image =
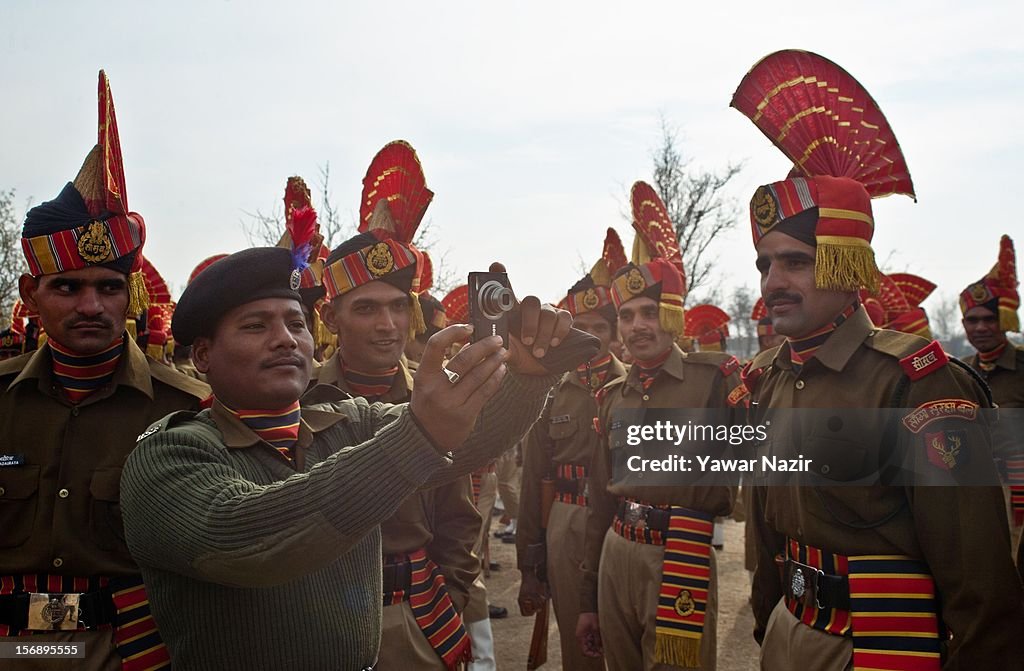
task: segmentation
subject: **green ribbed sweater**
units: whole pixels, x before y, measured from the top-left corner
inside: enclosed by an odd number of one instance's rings
[[[128,546],[142,569],[154,615],[177,670],[300,669],[305,671],[361,669],[376,660],[380,637],[382,597],[380,522],[393,514],[403,499],[418,489],[433,487],[483,466],[509,448],[529,429],[556,377],[507,376],[499,393],[486,406],[473,434],[456,454],[454,463],[437,453],[402,404],[393,406],[356,399],[333,406],[347,418],[314,435],[302,474],[291,471],[264,446],[229,450],[208,412],[172,414],[153,427],[133,451],[124,468],[121,497]]]

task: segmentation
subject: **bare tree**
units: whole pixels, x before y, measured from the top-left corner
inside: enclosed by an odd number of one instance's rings
[[[21,230],[14,204],[15,191],[12,189],[7,191],[0,191],[0,329],[9,327],[13,304],[19,298],[18,283],[19,278],[27,269],[21,247]]]
[[[731,317],[729,347],[730,351],[742,360],[748,360],[757,350],[756,323],[750,318],[756,298],[751,290],[746,285],[736,288],[726,310]]]
[[[690,296],[697,289],[708,287],[713,282],[712,273],[715,260],[708,252],[712,242],[722,233],[734,227],[738,221],[741,211],[735,199],[726,196],[723,189],[743,168],[742,163],[728,164],[720,170],[713,171],[690,167],[690,160],[683,155],[677,130],[663,118],[661,122],[662,137],[660,146],[653,152],[654,166],[653,185],[665,204],[670,218],[674,225],[682,254]]]
[[[355,233],[356,226],[352,224],[346,226],[342,224],[339,211],[333,200],[330,185],[330,167],[328,162],[319,168],[318,196],[319,206],[313,205],[317,208],[318,220],[325,245],[332,249]],[[282,199],[279,197],[269,212],[258,209],[253,212],[243,211],[247,219],[242,221],[243,230],[250,245],[257,246],[274,246],[279,242],[285,230]]]
[[[942,297],[936,308],[928,313],[930,327],[934,338],[939,340],[944,350],[951,354],[962,358],[970,355],[973,351],[966,339],[966,336],[962,328],[958,296],[954,295],[947,295]]]

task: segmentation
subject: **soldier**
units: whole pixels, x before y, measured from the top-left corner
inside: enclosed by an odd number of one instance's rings
[[[573,315],[575,327],[589,332],[601,341],[602,348],[592,360],[565,375],[550,395],[541,415],[523,442],[523,477],[519,527],[516,539],[518,567],[522,575],[519,599],[521,613],[528,617],[544,607],[550,591],[560,636],[562,667],[570,671],[605,668],[603,659],[584,656],[575,639],[575,629],[579,614],[579,595],[583,580],[582,564],[591,460],[601,441],[592,426],[598,412],[594,394],[609,381],[625,375],[627,369],[607,350],[616,333],[616,311],[611,299],[610,288],[612,275],[627,263],[621,242],[614,229],[608,228],[602,257],[587,275],[573,286],[561,304]],[[550,512],[545,524],[542,512],[546,503],[550,503]],[[553,483],[552,492],[545,489],[545,480]],[[552,495],[554,502],[544,502],[542,498]]]
[[[595,453],[591,472],[580,609],[576,636],[586,656],[603,654],[610,670],[624,669],[715,668],[717,596],[715,562],[711,545],[714,516],[730,514],[734,492],[728,486],[639,486],[611,481],[611,465],[625,449],[624,428],[612,417],[618,410],[642,408],[726,408],[731,391],[740,388],[736,357],[716,352],[685,354],[673,343],[684,331],[683,301],[685,285],[681,256],[664,206],[652,187],[639,181],[632,188],[633,224],[637,234],[632,263],[616,272],[610,293],[617,310],[619,331],[635,361],[628,374],[608,383],[598,395],[601,447]],[[679,531],[683,526],[694,529],[689,535]]]
[[[730,317],[726,312],[717,306],[710,304],[702,304],[687,309],[685,318],[686,322],[684,333],[686,337],[697,343],[700,352],[726,352],[726,342],[729,335],[728,324]]]
[[[0,331],[0,361],[20,356],[24,353],[25,342],[25,338],[24,334],[20,333],[11,328]]]
[[[752,320],[756,321],[756,329],[758,344],[758,353],[771,349],[780,345],[785,341],[785,337],[775,332],[771,318],[768,314],[763,299],[759,297],[755,303],[751,316]]]
[[[86,669],[166,668],[169,660],[151,619],[139,570],[125,546],[119,501],[121,467],[146,425],[174,410],[197,409],[209,388],[147,358],[126,331],[126,316],[140,313],[146,302],[140,273],[145,227],[141,215],[128,211],[117,129],[108,81],[102,70],[99,75],[99,140],[73,182],[66,185],[58,197],[27,212],[22,241],[30,273],[20,277],[19,288],[25,307],[37,316],[49,339],[36,351],[0,364],[0,572],[0,641],[84,643]],[[18,669],[53,668],[50,660],[21,660]]]
[[[870,243],[874,231],[870,196],[914,191],[897,139],[872,98],[849,74],[820,56],[802,51],[780,51],[761,60],[743,80],[731,101],[795,163],[798,176],[757,188],[749,209],[763,296],[776,331],[788,338],[781,347],[759,354],[744,371],[755,421],[772,425],[760,455],[809,457],[814,473],[796,473],[794,483],[835,482],[836,486],[759,486],[751,524],[756,524],[759,551],[752,600],[763,669],[1024,669],[1024,611],[1020,583],[1013,571],[999,492],[990,487],[925,487],[924,482],[994,481],[985,421],[977,410],[990,406],[983,387],[967,369],[924,338],[874,328],[857,298],[860,287],[874,291],[879,277]],[[916,476],[904,486],[876,484],[887,453]],[[844,423],[840,408],[904,408],[892,422],[881,411],[859,412],[859,423]],[[829,408],[829,413],[803,412],[799,432],[789,408]],[[851,163],[852,143],[873,148]],[[803,113],[825,109],[829,115]],[[823,132],[831,142],[816,141]]]
[[[426,188],[414,150],[402,141],[387,144],[374,158],[365,177],[361,205],[361,233],[338,246],[326,260],[326,303],[321,309],[325,327],[337,336],[338,350],[316,373],[306,400],[329,400],[348,395],[390,403],[409,402],[412,390],[412,376],[403,355],[407,342],[426,329],[417,295],[430,287],[422,254],[410,242],[433,194]],[[407,498],[390,518],[380,524],[384,562],[383,626],[379,667],[386,671],[412,663],[416,668],[454,668],[459,662],[471,660],[470,643],[460,615],[469,600],[469,587],[480,570],[479,559],[471,553],[481,520],[472,500],[469,476]],[[429,582],[444,610],[420,612],[413,609],[418,592],[426,591]],[[401,235],[383,241],[376,236],[384,230]],[[386,263],[374,265],[379,256]]]
[[[374,665],[380,644],[382,555],[380,527],[412,493],[450,482],[491,459],[529,427],[555,379],[532,357],[566,339],[569,317],[528,297],[522,303],[523,336],[533,349],[528,351],[513,338],[507,351],[493,338],[484,338],[459,352],[442,370],[442,352],[472,331],[464,326],[451,326],[429,342],[417,375],[417,390],[408,406],[369,402],[360,397],[317,408],[297,401],[309,383],[313,343],[303,318],[291,253],[281,248],[256,248],[237,253],[209,267],[185,290],[174,313],[173,331],[181,343],[193,346],[193,362],[208,378],[216,399],[209,410],[171,414],[146,431],[122,478],[126,537],[153,591],[151,603],[177,667],[189,669],[361,669]],[[409,600],[417,615],[438,608],[432,589],[419,589],[420,573],[432,573],[430,564],[416,557]],[[568,361],[591,356],[588,348]],[[518,374],[504,375],[504,362]]]
[[[1017,547],[1024,529],[1024,443],[1020,431],[1024,402],[1024,349],[1008,341],[1006,331],[1020,331],[1017,311],[1020,303],[1012,239],[1005,235],[1001,237],[998,261],[988,274],[962,291],[960,295],[963,328],[976,354],[967,361],[985,380],[992,392],[993,401],[1001,408],[1014,409],[1000,414],[1003,421],[998,434],[1006,438],[997,441],[996,458],[1002,465],[1002,473],[1007,486],[1012,547]]]

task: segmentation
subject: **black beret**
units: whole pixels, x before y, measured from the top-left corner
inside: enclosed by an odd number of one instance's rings
[[[213,335],[220,320],[228,311],[247,303],[266,298],[288,298],[301,302],[300,293],[291,287],[292,263],[290,250],[280,247],[249,248],[230,255],[213,263],[196,276],[186,288],[178,302],[172,320],[172,331],[175,341],[183,345],[191,345],[197,337]]]

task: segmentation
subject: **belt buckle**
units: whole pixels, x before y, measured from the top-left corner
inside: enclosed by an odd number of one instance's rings
[[[806,605],[811,605],[812,600],[814,606],[819,610],[825,609],[820,600],[820,586],[823,582],[824,572],[814,567],[790,559],[791,566],[789,590],[793,597]],[[809,593],[813,593],[813,601]]]
[[[814,604],[818,610],[825,610],[825,606],[820,602],[821,586],[823,584],[824,572],[819,569],[814,569],[814,578],[813,582],[814,588]]]
[[[624,522],[629,525],[638,528],[644,528],[646,525],[646,514],[647,506],[631,501],[627,501],[625,508],[625,518]]]
[[[78,630],[80,613],[79,607],[81,593],[29,593],[29,599],[26,629],[43,631]]]

